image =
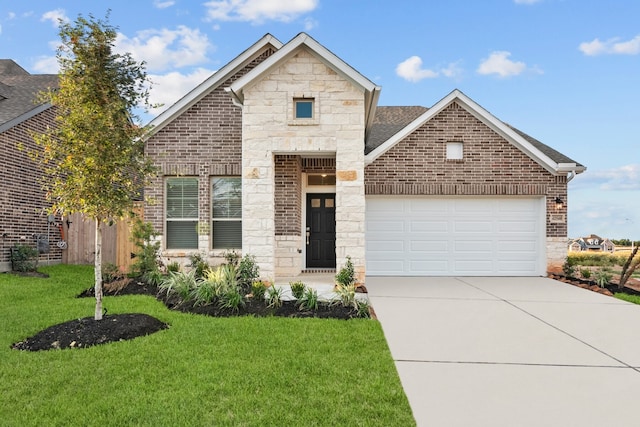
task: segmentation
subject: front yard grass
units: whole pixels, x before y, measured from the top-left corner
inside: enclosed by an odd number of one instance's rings
[[[145,426],[299,426],[378,426],[382,425],[411,426],[415,424],[379,323],[369,319],[346,320],[236,317],[216,318],[170,311],[160,302],[147,295],[105,297],[104,304],[109,313],[146,313],[170,324],[170,328],[145,337],[88,348],[31,352],[12,350],[9,346],[54,324],[92,315],[95,302],[92,298],[74,298],[83,290],[93,285],[93,267],[60,265],[40,269],[51,276],[46,279],[0,274],[0,425]]]

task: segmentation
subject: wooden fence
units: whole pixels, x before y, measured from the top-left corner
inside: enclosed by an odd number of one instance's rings
[[[63,250],[62,262],[68,264],[93,264],[95,256],[95,221],[83,219],[80,214],[74,214],[69,217],[69,223],[63,224],[67,249]],[[121,268],[127,270],[131,265],[133,261],[132,255],[136,249],[134,245],[130,240],[132,220],[124,220],[111,225],[102,225],[102,260],[103,264],[110,263],[117,265]],[[143,214],[143,208],[139,206],[134,210],[141,218]]]

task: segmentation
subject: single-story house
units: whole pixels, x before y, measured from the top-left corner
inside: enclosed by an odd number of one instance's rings
[[[58,76],[49,74],[31,74],[11,59],[0,59],[0,169],[3,173],[3,177],[0,181],[0,271],[11,271],[10,249],[17,244],[39,247],[42,254],[39,261],[52,263],[61,262],[63,252],[55,245],[60,239],[59,227],[49,219],[60,222],[59,218],[50,218],[44,210],[50,205],[46,202],[41,186],[42,173],[29,156],[29,152],[37,149],[31,135],[32,132],[42,133],[50,126],[55,126],[55,109],[49,104],[35,102],[39,92],[58,85]]]
[[[611,253],[615,251],[615,244],[611,240],[607,238],[603,238],[595,234],[591,234],[591,235],[574,239],[569,242],[568,250],[571,252],[578,251],[598,251],[611,252]]]
[[[381,88],[307,34],[303,32],[284,44],[268,33],[153,120],[146,141],[146,151],[161,171],[146,189],[145,217],[160,233],[163,257],[177,261],[199,251],[214,260],[231,250],[255,256],[264,278],[292,277],[308,271],[335,271],[350,257],[361,280],[366,276],[478,275],[539,276],[561,268],[567,253],[567,182],[586,167],[502,121],[457,89],[427,108],[416,106],[377,106]]]

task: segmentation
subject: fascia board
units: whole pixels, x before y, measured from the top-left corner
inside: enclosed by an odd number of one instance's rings
[[[148,124],[149,130],[145,138],[150,137],[172,121],[186,110],[192,106],[217,87],[240,68],[253,58],[256,54],[269,45],[271,45],[277,49],[281,48],[283,44],[271,34],[267,34],[227,64],[201,83],[166,110],[161,113]]]

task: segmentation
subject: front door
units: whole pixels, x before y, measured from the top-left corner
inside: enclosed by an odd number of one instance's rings
[[[306,225],[306,268],[336,268],[335,242],[336,238],[335,225],[335,194],[307,194]]]

